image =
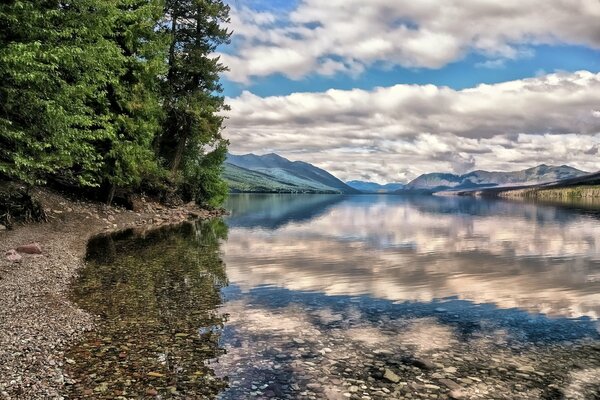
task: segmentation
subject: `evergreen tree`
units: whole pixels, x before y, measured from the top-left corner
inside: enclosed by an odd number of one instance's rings
[[[124,57],[123,69],[116,82],[109,84],[107,93],[114,135],[100,145],[104,160],[101,179],[108,191],[108,202],[111,202],[116,188],[139,184],[142,179],[161,174],[154,152],[153,143],[160,132],[163,114],[160,93],[160,80],[166,73],[167,39],[156,29],[163,16],[164,0],[119,0],[112,38],[118,45]]]
[[[221,26],[228,21],[228,7],[220,0],[79,0],[72,2],[61,0],[8,0],[0,3],[0,177],[24,181],[30,184],[43,184],[50,177],[76,185],[98,187],[110,203],[117,187],[133,189],[144,179],[155,182],[167,179],[167,169],[182,193],[203,203],[216,204],[227,192],[219,174],[228,147],[220,132],[223,118],[219,113],[225,108],[218,75],[226,69],[213,54],[217,46],[228,42],[230,33]]]
[[[211,183],[195,180],[207,175],[213,176],[214,169],[219,168],[223,160],[227,142],[221,135],[223,118],[219,113],[227,108],[221,95],[222,88],[219,82],[219,74],[227,69],[218,59],[212,55],[218,46],[229,42],[230,33],[223,25],[229,21],[229,7],[220,0],[167,0],[165,13],[168,18],[165,28],[170,38],[168,61],[168,71],[165,90],[165,110],[166,118],[159,144],[159,151],[173,175],[182,175],[185,183],[191,185],[199,185],[199,189],[191,192],[199,196],[195,199],[200,202],[206,202],[214,196],[218,197],[223,195],[225,186],[217,181]],[[213,172],[207,174],[199,172],[205,168]]]

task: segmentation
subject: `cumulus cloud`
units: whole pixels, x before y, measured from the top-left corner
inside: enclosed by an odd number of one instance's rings
[[[299,159],[314,163],[343,178],[366,178],[382,181],[409,179],[419,174],[436,170],[461,172],[475,168],[510,170],[528,167],[541,163],[567,163],[588,170],[599,170],[596,151],[600,143],[600,119],[597,114],[600,97],[600,75],[585,71],[573,73],[560,73],[460,90],[430,85],[398,85],[367,90],[330,90],[318,93],[295,93],[285,96],[260,97],[246,91],[237,97],[226,99],[232,109],[228,115],[226,135],[232,140],[232,152],[277,152],[292,159]]]
[[[225,64],[230,66],[229,79],[240,82],[249,82],[251,78],[280,73],[290,78],[297,79],[312,73],[327,75],[340,72],[356,74],[375,63],[408,67],[439,68],[462,57],[470,51],[490,57],[490,62],[483,67],[497,67],[502,65],[502,60],[526,56],[531,53],[526,46],[544,44],[577,44],[600,49],[600,3],[596,0],[507,0],[503,1],[475,0],[420,1],[400,0],[300,0],[295,9],[278,13],[257,11],[244,7],[233,7],[231,28],[235,31],[234,52],[222,55]]]

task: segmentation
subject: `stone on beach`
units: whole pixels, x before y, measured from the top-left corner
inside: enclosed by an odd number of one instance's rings
[[[29,243],[31,244],[22,245],[17,247],[17,252],[27,254],[42,254],[42,250],[39,244],[37,243]]]
[[[16,250],[12,249],[10,250],[8,250],[5,254],[7,260],[10,261],[15,262],[21,260],[22,256],[19,254],[18,254]]]

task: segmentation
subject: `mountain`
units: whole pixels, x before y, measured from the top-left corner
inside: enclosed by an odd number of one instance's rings
[[[458,175],[447,173],[431,173],[422,175],[407,184],[404,189],[406,191],[421,191],[436,192],[446,190],[463,190],[496,187],[536,184],[551,182],[567,179],[580,177],[589,174],[589,173],[565,165],[559,166],[550,166],[543,164],[538,166],[520,171],[508,172],[492,172],[480,170],[475,171],[462,175]]]
[[[377,183],[355,180],[346,182],[346,184],[364,193],[390,193],[403,188],[405,184],[399,183],[390,183],[382,185]]]
[[[360,193],[359,191],[349,186],[328,172],[313,165],[302,161],[291,161],[276,154],[272,153],[260,156],[254,154],[238,155],[228,154],[225,165],[223,177],[229,184],[231,190],[239,192],[270,192],[293,193],[339,193],[349,194]]]
[[[584,203],[588,201],[597,206],[597,200],[600,196],[600,172],[580,176],[541,184],[486,188],[479,190],[457,191],[452,193],[465,196],[490,197],[517,198],[522,198],[547,201],[569,202],[578,201]]]

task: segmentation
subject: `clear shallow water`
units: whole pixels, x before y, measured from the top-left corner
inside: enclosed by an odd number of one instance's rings
[[[72,350],[73,399],[82,394],[98,398],[156,396],[167,398],[310,398],[314,399],[441,398],[445,397],[527,399],[600,398],[600,347],[597,318],[600,312],[600,213],[593,208],[563,207],[464,198],[306,195],[233,195],[226,206],[232,212],[224,224],[218,221],[165,229],[141,237],[132,233],[99,238],[90,243],[89,264],[73,287],[76,300],[85,308],[102,316],[101,327]]]

